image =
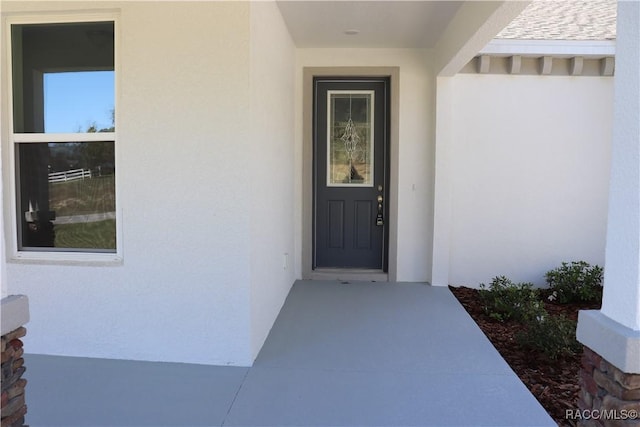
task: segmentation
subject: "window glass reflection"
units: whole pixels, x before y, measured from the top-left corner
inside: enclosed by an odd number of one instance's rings
[[[19,250],[51,250],[89,252],[116,252],[115,161],[115,143],[113,133],[115,129],[114,23],[110,21],[11,25],[13,132],[22,136],[16,147],[16,199]],[[106,133],[99,139],[74,136],[69,143],[66,133]],[[30,138],[34,133],[47,133],[48,143],[43,143],[41,138]]]
[[[115,210],[115,183],[114,144],[111,140],[102,142],[70,143],[31,143],[18,145],[18,154],[20,165],[20,200],[22,215],[22,247],[44,247],[70,249],[88,249],[114,252],[116,245]]]
[[[44,73],[44,133],[103,132],[114,131],[115,127],[114,113],[114,71],[80,71],[70,72]]]
[[[113,127],[114,91],[114,22],[86,22],[80,23],[34,24],[12,25],[12,58],[14,133],[53,133],[86,132],[93,128],[99,130]]]

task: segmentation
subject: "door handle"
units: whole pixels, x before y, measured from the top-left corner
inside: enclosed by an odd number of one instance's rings
[[[378,194],[377,199],[378,205],[377,203],[378,210],[376,218],[376,226],[383,226],[384,224],[383,211],[383,196]]]

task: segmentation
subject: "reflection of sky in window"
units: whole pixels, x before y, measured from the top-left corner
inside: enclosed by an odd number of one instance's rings
[[[44,120],[46,133],[68,133],[85,132],[94,122],[98,130],[111,127],[112,123],[111,112],[114,107],[114,71],[86,71],[82,72],[44,73]]]

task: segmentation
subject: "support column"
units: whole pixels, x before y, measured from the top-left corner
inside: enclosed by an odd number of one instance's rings
[[[580,377],[582,389],[579,409],[607,411],[640,411],[640,3],[633,1],[618,1],[614,111],[614,124],[605,267],[603,303],[601,310],[580,311],[577,332],[578,340],[586,346]],[[604,420],[591,420],[584,425],[606,425]],[[631,425],[640,425],[640,419],[635,419]]]
[[[452,214],[452,204],[451,187],[452,163],[450,154],[452,141],[453,104],[454,86],[453,77],[436,77],[436,97],[435,156],[434,175],[435,173],[434,203],[432,268],[429,283],[435,286],[445,286],[449,285],[450,247],[450,238]]]

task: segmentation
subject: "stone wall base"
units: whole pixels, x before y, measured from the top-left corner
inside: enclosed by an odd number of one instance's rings
[[[21,378],[26,369],[24,365],[23,352],[23,342],[19,339],[26,335],[26,328],[20,327],[2,336],[0,341],[1,357],[1,422],[1,427],[20,427],[24,426],[27,409],[25,401],[25,393],[26,379]]]
[[[589,348],[584,347],[579,380],[581,388],[578,402],[579,414],[574,414],[578,420],[578,425],[585,427],[640,427],[640,374],[634,374],[624,373]]]

